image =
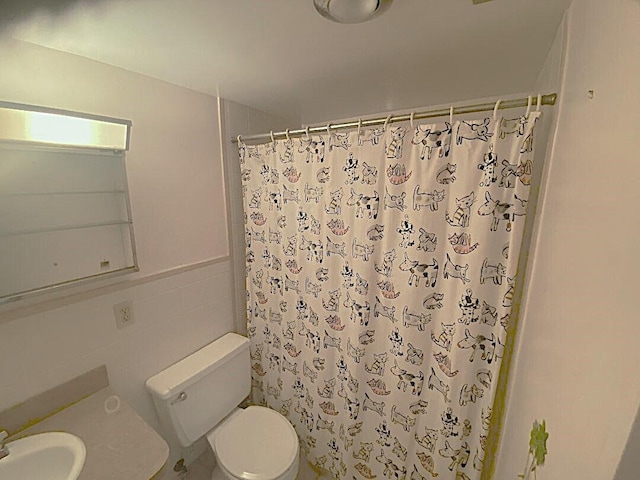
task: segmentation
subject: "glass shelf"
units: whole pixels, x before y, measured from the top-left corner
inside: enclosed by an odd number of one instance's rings
[[[43,196],[66,195],[82,195],[105,194],[123,194],[128,193],[123,190],[106,190],[102,191],[86,191],[64,192],[31,192],[9,193],[0,193],[0,197],[6,197],[29,196]]]
[[[69,230],[93,228],[106,226],[119,225],[132,225],[132,222],[128,221],[115,221],[111,222],[95,223],[90,224],[76,225],[71,225],[59,227],[37,229],[24,231],[21,231],[5,234],[0,233],[0,237],[12,237],[26,235],[38,234],[52,232],[57,232]]]
[[[0,252],[11,252],[10,256],[0,254],[0,293],[5,294],[9,292],[14,296],[23,296],[25,292],[50,290],[57,285],[68,285],[76,281],[89,279],[108,274],[123,273],[137,268],[134,258],[131,243],[127,241],[132,233],[132,225],[128,222],[105,222],[101,224],[68,226],[74,228],[35,232],[18,236],[0,236]]]

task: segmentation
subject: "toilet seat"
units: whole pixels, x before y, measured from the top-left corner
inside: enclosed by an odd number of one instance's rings
[[[292,425],[287,419],[277,412],[266,407],[250,406],[228,420],[210,441],[219,463],[220,468],[232,477],[241,480],[273,480],[283,475],[298,460],[298,438]]]

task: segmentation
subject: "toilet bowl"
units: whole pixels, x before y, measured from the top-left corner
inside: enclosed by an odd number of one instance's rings
[[[251,388],[251,370],[248,339],[233,333],[229,333],[146,380],[145,384],[150,393],[162,424],[165,429],[174,433],[182,447],[188,447],[205,435],[216,457],[218,466],[214,471],[213,478],[217,480],[296,480],[299,463],[299,445],[298,438],[291,423],[278,412],[265,407],[253,406],[239,410],[238,406],[249,395]]]
[[[266,407],[250,406],[229,418],[207,435],[207,439],[217,459],[217,467],[212,476],[213,479],[244,480],[294,480],[297,474],[299,463],[299,448],[298,439],[294,429],[287,419],[277,412]]]

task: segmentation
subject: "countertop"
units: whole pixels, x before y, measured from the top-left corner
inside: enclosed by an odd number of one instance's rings
[[[120,407],[112,413],[107,413],[104,402],[116,393],[108,386],[92,395],[64,409],[14,436],[10,440],[33,434],[51,431],[63,431],[75,434],[84,441],[87,451],[85,463],[79,480],[112,480],[116,479],[139,480],[149,480],[157,476],[163,468],[169,456],[169,447],[162,437],[156,432],[128,405],[120,397]],[[113,409],[118,403],[112,398],[108,403],[108,408]]]

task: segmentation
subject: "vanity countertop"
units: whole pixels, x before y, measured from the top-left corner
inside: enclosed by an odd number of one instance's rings
[[[158,477],[169,456],[169,447],[162,437],[157,433],[128,405],[121,399],[119,408],[114,413],[107,413],[104,402],[115,393],[109,386],[18,433],[14,438],[50,431],[63,431],[75,434],[84,441],[87,451],[85,463],[79,480],[111,480],[116,479],[139,480],[147,480]],[[114,401],[109,401],[108,406],[112,409]]]

